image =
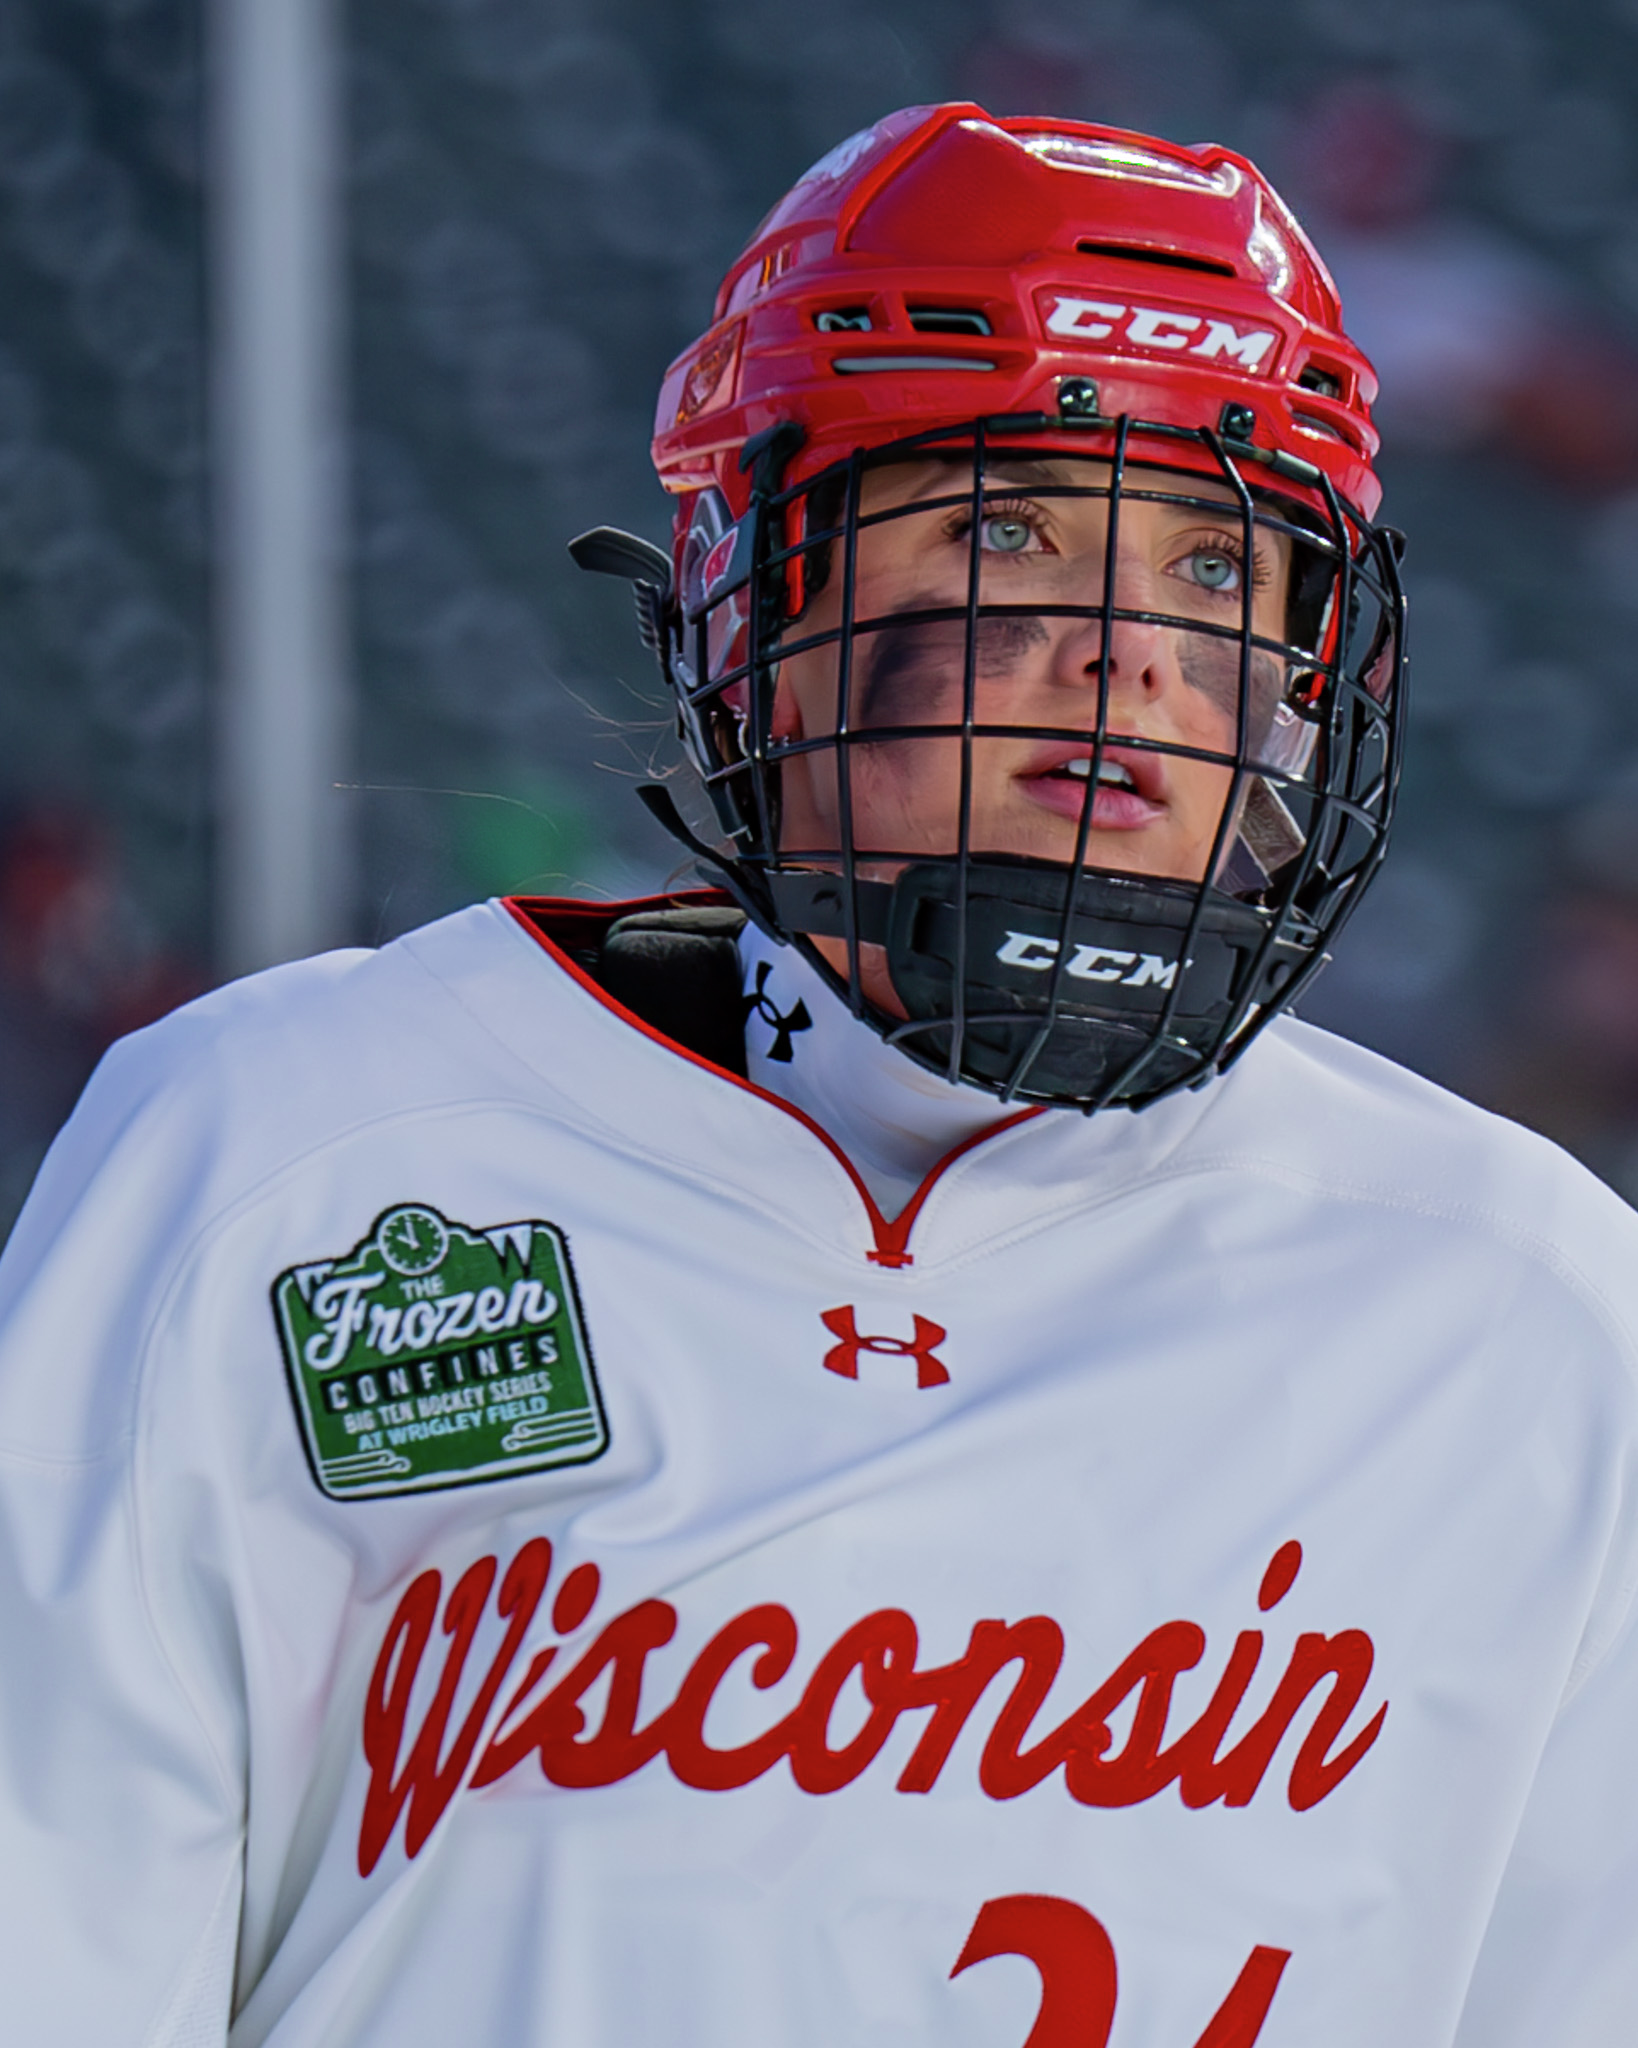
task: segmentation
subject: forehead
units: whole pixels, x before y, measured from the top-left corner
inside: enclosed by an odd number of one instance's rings
[[[970,487],[972,472],[970,457],[928,457],[867,470],[861,484],[861,508],[868,512],[948,497]],[[1087,489],[1107,493],[1112,466],[1102,458],[1003,456],[985,463],[984,480],[987,489],[1010,486],[1023,490]],[[1241,500],[1226,480],[1192,472],[1131,464],[1125,469],[1124,491],[1176,493],[1180,498],[1209,501],[1239,511]],[[1102,508],[1102,495],[1079,502],[1087,506]],[[1186,516],[1192,508],[1184,504],[1168,509]],[[1075,506],[1075,498],[1061,498],[1060,505]]]

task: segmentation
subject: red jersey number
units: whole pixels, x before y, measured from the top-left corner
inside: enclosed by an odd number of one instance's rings
[[[1095,1915],[1072,1901],[1046,1895],[1017,1894],[991,1899],[982,1906],[950,1975],[954,1977],[974,1964],[1001,1954],[1020,1954],[1035,1964],[1042,1978],[1042,1999],[1035,2023],[1022,2048],[1106,2048],[1114,2016],[1117,1992],[1117,1964],[1110,1936]],[[1253,1949],[1237,1980],[1193,2048],[1255,2048],[1290,1952],[1260,1945]]]

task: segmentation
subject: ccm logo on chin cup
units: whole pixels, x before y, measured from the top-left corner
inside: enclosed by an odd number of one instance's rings
[[[1170,989],[1176,980],[1177,962],[1154,954],[1105,948],[1079,943],[1064,971],[1068,977],[1076,980],[1115,983],[1125,986]],[[1009,930],[1005,941],[994,957],[1002,965],[1044,972],[1052,966],[1060,949],[1055,939]]]

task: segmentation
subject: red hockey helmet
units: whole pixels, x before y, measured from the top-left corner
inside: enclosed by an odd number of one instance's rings
[[[1370,464],[1379,442],[1368,412],[1377,384],[1368,362],[1342,331],[1338,293],[1311,242],[1277,193],[1249,161],[1217,145],[1185,147],[1091,123],[989,116],[974,104],[901,110],[827,154],[768,216],[723,281],[711,327],[668,371],[659,398],[652,455],[665,487],[681,494],[715,483],[737,519],[750,495],[739,457],[747,441],[778,422],[799,421],[806,438],[784,475],[793,483],[851,452],[940,426],[992,415],[1056,414],[1066,378],[1095,385],[1097,413],[1188,428],[1223,427],[1227,437],[1284,454],[1298,488],[1329,478],[1346,504],[1371,519],[1381,494]],[[1088,437],[1077,431],[1061,443],[1084,455]]]

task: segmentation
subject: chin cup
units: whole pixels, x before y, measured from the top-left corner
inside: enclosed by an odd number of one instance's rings
[[[908,1016],[899,1020],[866,1003],[871,1023],[919,1065],[1013,1099],[1080,1107],[1139,1106],[1177,1088],[1205,1080],[1231,1056],[1235,1033],[1289,1000],[1297,982],[1317,964],[1316,933],[1284,929],[1260,908],[1190,885],[1085,870],[1073,884],[1067,868],[996,855],[961,866],[955,861],[916,862],[890,882],[856,881],[851,934],[858,944],[884,948],[889,979]],[[842,996],[850,990],[810,941],[850,937],[847,884],[833,875],[785,873],[768,876],[775,917]]]

